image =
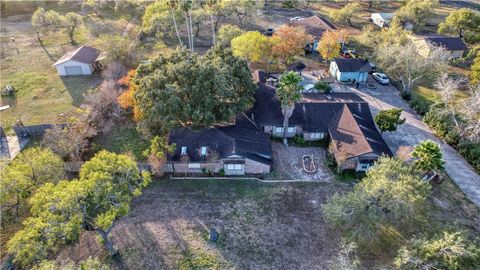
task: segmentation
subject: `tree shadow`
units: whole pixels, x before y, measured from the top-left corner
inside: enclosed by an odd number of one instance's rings
[[[99,86],[102,80],[101,76],[98,74],[91,75],[71,76],[61,76],[61,79],[66,89],[69,93],[72,99],[72,105],[78,107],[83,104],[85,100],[85,96],[89,90],[94,89]]]
[[[50,59],[53,62],[57,61],[56,60],[50,53],[46,48],[44,44],[43,45],[43,40],[39,39],[37,39],[39,42],[42,48],[47,55]]]

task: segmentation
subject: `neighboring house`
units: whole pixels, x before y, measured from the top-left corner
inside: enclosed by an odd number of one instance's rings
[[[322,36],[324,32],[328,30],[331,31],[336,31],[337,29],[333,23],[322,17],[316,16],[318,15],[314,15],[309,17],[300,19],[296,21],[291,23],[291,25],[298,26],[302,26],[308,34],[312,36],[314,39],[313,43],[306,44],[305,48],[305,52],[312,53],[317,51],[318,43]]]
[[[442,47],[449,53],[449,58],[454,59],[462,57],[464,53],[468,48],[460,37],[451,37],[435,35],[429,36],[409,36],[417,48],[418,52],[421,56],[426,57],[430,54],[431,49],[435,46]]]
[[[368,73],[371,69],[371,66],[368,61],[363,59],[357,58],[336,58],[331,62],[329,70],[332,76],[336,78],[340,82],[366,82],[368,78]]]
[[[319,140],[324,138],[328,135],[332,140],[334,156],[339,163],[343,163],[342,169],[353,169],[357,171],[365,171],[382,155],[393,155],[376,127],[367,102],[357,95],[352,93],[332,93],[328,94],[312,93],[304,93],[302,100],[296,104],[292,115],[289,119],[289,125],[286,132],[287,137],[301,136],[306,140]],[[283,137],[283,116],[280,103],[275,94],[275,88],[266,84],[266,81],[258,81],[258,87],[253,108],[245,113],[249,117],[266,133],[275,137]],[[269,76],[256,71],[253,77],[267,79]]]
[[[179,173],[198,173],[207,172],[218,173],[222,168],[226,175],[261,174],[269,173],[272,162],[272,155],[271,144],[269,136],[258,129],[244,115],[239,115],[236,120],[236,124],[223,126],[220,125],[195,131],[184,128],[179,128],[171,131],[168,137],[168,143],[176,145],[174,153],[168,156],[166,168],[166,172]]]
[[[372,13],[371,15],[371,19],[373,23],[380,27],[384,28],[388,27],[393,17],[394,13]]]
[[[370,19],[373,23],[380,27],[384,28],[388,28],[394,16],[394,13],[372,13]],[[413,24],[409,22],[405,22],[403,25],[403,29],[410,31],[414,28]]]
[[[56,62],[53,66],[55,66],[59,75],[61,76],[80,75],[91,75],[98,66],[98,58],[100,53],[97,49],[90,47],[82,46],[77,49],[66,54]]]

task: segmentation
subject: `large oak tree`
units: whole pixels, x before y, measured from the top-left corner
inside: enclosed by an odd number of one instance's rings
[[[234,115],[246,109],[252,105],[255,88],[250,71],[246,61],[234,57],[231,50],[217,47],[210,50],[203,56],[183,50],[177,50],[169,54],[162,55],[152,60],[148,64],[140,65],[134,80],[138,88],[134,96],[141,114],[140,125],[146,131],[151,134],[158,134],[171,128],[180,127],[190,127],[195,129],[212,126],[212,124],[230,121]]]

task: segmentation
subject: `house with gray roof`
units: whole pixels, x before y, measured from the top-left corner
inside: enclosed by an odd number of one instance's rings
[[[368,78],[368,73],[371,69],[370,63],[366,60],[358,58],[335,58],[330,64],[329,71],[333,77],[337,79],[337,81],[342,82],[366,82]]]
[[[196,131],[185,128],[178,128],[171,131],[168,137],[169,144],[175,144],[175,151],[168,156],[166,172],[185,173],[218,172],[222,169],[226,175],[261,174],[270,172],[272,163],[271,137],[282,137],[284,133],[283,122],[283,116],[280,102],[276,96],[276,83],[279,79],[274,75],[259,71],[255,71],[253,75],[258,87],[254,96],[255,100],[253,107],[235,117],[234,123],[227,125],[217,125]],[[326,138],[331,138],[333,154],[343,169],[350,169],[358,171],[365,171],[382,155],[393,155],[383,139],[375,124],[367,102],[354,93],[303,93],[302,100],[296,104],[289,121],[286,137],[302,136],[306,140],[320,140]]]
[[[445,49],[448,53],[450,59],[454,59],[462,57],[464,54],[464,52],[469,49],[460,37],[454,37],[442,36],[434,34],[435,35],[414,36],[410,36],[410,38],[415,45],[417,49],[418,54],[424,57],[428,57],[433,47],[441,47]]]

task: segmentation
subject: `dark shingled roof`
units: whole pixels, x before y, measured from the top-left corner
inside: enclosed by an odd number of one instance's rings
[[[363,59],[357,58],[335,58],[334,60],[336,63],[340,72],[368,72],[372,69],[368,61]]]
[[[347,131],[356,135],[355,142],[350,148],[349,153],[350,157],[356,156],[371,152],[379,155],[384,154],[391,155],[391,152],[378,131],[376,127],[368,105],[362,98],[353,93],[333,93],[327,94],[313,93],[303,94],[303,100],[296,104],[293,113],[289,120],[289,125],[293,126],[300,125],[304,132],[315,132],[332,133],[336,140],[342,142],[345,140],[346,145],[353,144],[345,137],[341,137],[342,131],[337,129],[344,127]],[[252,109],[245,113],[259,126],[283,126],[283,116],[280,103],[275,95],[275,91],[271,88],[260,82],[255,95],[255,103]],[[351,116],[346,123],[344,119],[349,112]]]
[[[306,65],[301,62],[296,62],[292,64],[287,67],[288,72],[289,71],[293,71],[300,72],[307,67],[306,66]]]
[[[354,157],[370,153],[381,154],[392,156],[392,154],[376,127],[367,103],[359,103],[355,104],[351,103],[349,104],[344,104],[330,123],[328,128],[330,136],[336,143],[337,150],[342,151],[349,157]]]
[[[266,164],[271,164],[272,153],[270,139],[269,135],[256,128],[248,119],[240,120],[245,117],[239,116],[240,124],[222,126],[220,125],[195,131],[185,128],[178,128],[171,131],[168,137],[168,144],[176,143],[176,150],[169,156],[169,160],[174,161],[181,161],[181,150],[182,146],[186,146],[189,160],[195,162],[200,162],[206,160],[201,155],[201,147],[207,147],[207,153],[217,153],[219,159],[225,158],[235,154],[259,162]]]
[[[460,37],[454,37],[434,36],[426,36],[423,38],[436,46],[444,47],[447,50],[467,50],[468,48]]]
[[[97,49],[90,47],[86,46],[82,46],[77,49],[73,51],[71,51],[66,54],[56,62],[53,66],[66,62],[71,60],[87,64],[91,64],[95,62],[100,53]]]

